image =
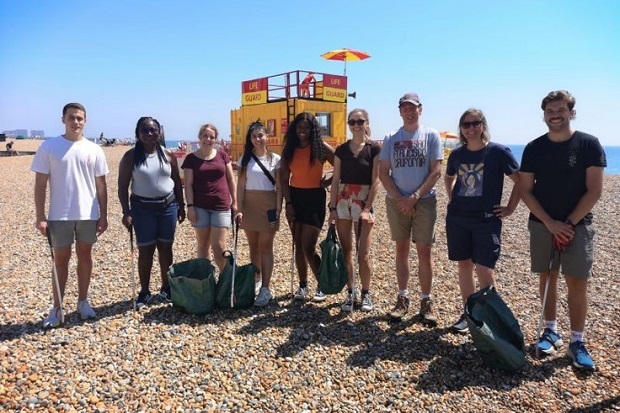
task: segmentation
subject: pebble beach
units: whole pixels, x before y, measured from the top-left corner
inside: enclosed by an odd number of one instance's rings
[[[44,331],[41,324],[51,305],[51,259],[47,240],[34,229],[34,174],[30,170],[33,155],[0,158],[0,290],[5,296],[0,302],[0,411],[99,412],[574,412],[620,411],[620,280],[618,273],[620,238],[620,175],[605,175],[603,196],[594,209],[596,230],[594,274],[590,281],[589,310],[585,336],[598,370],[588,375],[574,369],[565,353],[566,344],[557,354],[538,361],[529,350],[525,365],[519,372],[507,373],[487,367],[477,353],[469,335],[456,335],[449,329],[461,313],[456,264],[448,260],[444,224],[447,198],[442,179],[437,186],[439,212],[433,258],[435,275],[433,289],[439,326],[430,329],[409,317],[398,323],[391,323],[386,315],[395,303],[394,247],[386,220],[383,188],[377,199],[372,259],[374,271],[371,292],[376,309],[369,313],[341,313],[340,304],[345,294],[329,296],[323,303],[293,303],[290,298],[291,237],[287,226],[282,224],[275,240],[275,265],[271,288],[275,298],[267,307],[241,310],[217,310],[205,316],[186,314],[168,304],[156,303],[137,312],[132,311],[132,277],[136,277],[127,230],[121,224],[121,210],[117,195],[118,164],[128,146],[104,147],[110,170],[108,177],[109,227],[92,250],[94,267],[89,299],[99,318],[82,322],[77,313],[77,287],[73,255],[65,298],[65,325]],[[540,311],[537,277],[530,272],[527,210],[522,202],[515,213],[504,221],[501,257],[496,269],[499,291],[519,321],[528,349],[535,340]],[[175,263],[195,257],[195,236],[190,223],[178,225],[174,249]],[[559,330],[568,342],[569,331],[565,284],[562,280],[559,293],[558,314]],[[412,294],[411,316],[417,312],[419,291],[414,258],[409,290]],[[239,264],[249,263],[249,250],[243,233],[239,234]],[[35,151],[42,141],[16,141],[18,151]],[[159,269],[155,264],[151,279],[151,291],[159,291]],[[507,200],[512,183],[507,180],[503,196]],[[227,244],[233,249],[232,233]]]

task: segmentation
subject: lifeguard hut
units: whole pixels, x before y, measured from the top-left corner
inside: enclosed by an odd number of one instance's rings
[[[334,148],[346,140],[347,97],[352,96],[347,93],[347,77],[343,76],[311,71],[296,70],[266,77],[243,81],[241,85],[241,108],[231,110],[231,156],[234,162],[243,154],[248,125],[259,119],[266,124],[268,136],[268,146],[273,152],[280,153],[288,126],[300,112],[308,112],[316,116],[324,140]],[[303,81],[312,73],[314,79],[308,83]]]

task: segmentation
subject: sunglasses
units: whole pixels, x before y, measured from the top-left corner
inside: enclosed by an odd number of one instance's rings
[[[464,129],[468,129],[473,126],[474,127],[478,127],[482,125],[484,121],[480,120],[475,120],[477,121],[467,122],[461,122],[460,126]]]
[[[356,119],[358,120],[352,119],[351,119],[347,122],[349,126],[359,125],[359,126],[363,125],[366,121],[367,120],[361,119]]]

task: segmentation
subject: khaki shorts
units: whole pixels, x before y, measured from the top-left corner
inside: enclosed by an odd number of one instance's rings
[[[422,244],[432,244],[435,240],[435,235],[434,231],[437,214],[437,203],[436,198],[419,199],[415,206],[415,213],[411,216],[402,214],[398,209],[396,201],[386,196],[386,211],[393,241],[398,241],[410,238],[414,242]]]
[[[72,245],[74,240],[81,243],[90,244],[94,244],[97,239],[96,231],[97,221],[95,220],[73,220],[71,221],[49,221],[48,225],[50,232],[53,248],[64,248]]]
[[[530,234],[531,271],[537,273],[543,273],[547,272],[551,261],[551,269],[556,271],[561,268],[562,274],[574,277],[586,278],[590,276],[592,271],[594,253],[593,242],[595,231],[592,225],[579,225],[575,227],[575,235],[572,241],[566,246],[566,250],[561,252],[554,251],[553,242],[553,237],[544,224],[531,220],[527,223]]]

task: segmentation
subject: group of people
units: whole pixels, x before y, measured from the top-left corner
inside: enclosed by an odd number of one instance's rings
[[[273,297],[270,287],[274,264],[274,236],[284,218],[292,233],[298,281],[294,299],[320,302],[327,298],[318,288],[311,294],[307,270],[317,279],[322,261],[316,246],[326,217],[336,226],[349,276],[347,294],[340,308],[345,311],[374,309],[371,293],[372,268],[370,256],[376,197],[380,182],[386,190],[385,206],[388,224],[395,246],[396,302],[389,316],[401,320],[410,311],[409,289],[411,241],[416,245],[420,306],[416,318],[432,327],[438,323],[432,292],[433,277],[432,254],[437,214],[436,185],[441,176],[443,155],[438,131],[420,124],[423,106],[417,93],[406,93],[397,102],[403,125],[385,138],[382,146],[370,140],[370,117],[365,109],[353,109],[347,119],[352,138],[334,149],[323,140],[317,119],[311,113],[299,113],[287,128],[281,156],[268,149],[266,127],[260,120],[249,125],[243,154],[237,162],[239,172],[236,180],[229,154],[217,148],[218,129],[212,124],[201,126],[198,150],[188,155],[181,166],[185,179],[184,196],[176,158],[160,144],[160,126],[156,119],[143,116],[136,125],[136,145],[124,155],[119,165],[118,195],[123,211],[122,225],[135,231],[139,253],[138,266],[141,288],[136,303],[147,306],[152,297],[149,287],[154,251],[158,251],[161,276],[160,296],[171,299],[166,273],[173,261],[172,246],[176,225],[187,218],[195,228],[198,257],[210,258],[222,270],[228,228],[234,223],[246,232],[252,262],[260,269],[255,306],[266,306]],[[549,131],[526,145],[520,165],[507,147],[491,141],[487,119],[480,109],[467,109],[459,119],[460,146],[451,152],[446,164],[444,183],[449,198],[445,223],[449,260],[456,261],[463,310],[452,327],[455,332],[467,332],[464,308],[467,297],[479,288],[495,285],[494,268],[500,255],[502,220],[513,213],[521,199],[530,210],[529,225],[532,272],[538,273],[545,328],[535,345],[541,353],[551,354],[563,344],[556,317],[558,279],[560,267],[567,283],[570,330],[568,353],[577,368],[593,369],[595,365],[585,346],[584,334],[587,309],[587,282],[592,272],[593,246],[592,209],[601,195],[606,156],[597,138],[571,128],[576,99],[567,91],[550,91],[540,105]],[[82,136],[87,113],[82,105],[71,102],[63,110],[64,135],[43,142],[31,165],[36,174],[35,192],[36,226],[44,235],[49,227],[60,291],[54,287],[54,305],[43,325],[51,328],[60,324],[59,310],[67,278],[71,246],[75,239],[79,293],[78,310],[82,318],[96,317],[86,298],[92,269],[91,248],[97,237],[107,229],[107,193],[105,179],[108,169],[102,150]],[[506,206],[501,204],[505,175],[514,183]],[[50,211],[46,217],[44,205],[48,181],[50,185]],[[354,240],[361,288],[357,289],[357,278],[354,263]],[[325,161],[334,166],[330,180],[324,174]]]

